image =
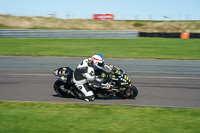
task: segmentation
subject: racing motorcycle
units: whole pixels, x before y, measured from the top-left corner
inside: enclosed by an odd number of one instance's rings
[[[116,96],[119,98],[126,99],[126,98],[133,99],[138,95],[138,90],[135,86],[131,84],[131,80],[130,79],[124,71],[116,67],[112,71],[108,71],[101,69],[95,70],[95,80],[91,81],[89,81],[88,85],[90,89],[91,90],[92,90],[95,96],[95,98],[110,98]],[[53,74],[57,77],[57,81],[54,84],[54,89],[56,93],[62,97],[68,97],[68,98],[72,97],[82,99],[84,99],[84,96],[82,92],[76,87],[74,82],[73,81],[73,72],[74,72],[71,68],[67,67],[62,67],[53,71]],[[107,84],[108,88],[102,87],[102,83],[103,85]]]

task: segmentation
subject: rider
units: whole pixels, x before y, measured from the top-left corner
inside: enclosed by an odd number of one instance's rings
[[[111,70],[112,68],[112,66],[106,65],[104,63],[104,59],[102,55],[97,53],[95,53],[91,58],[85,59],[78,65],[74,72],[74,77],[73,79],[76,86],[84,95],[84,100],[89,101],[93,101],[95,97],[93,92],[89,89],[88,82],[90,81],[94,81],[95,77],[95,70],[102,69],[102,68],[106,68]],[[109,85],[108,83],[107,84],[103,84],[102,83],[101,88],[104,88],[109,89]]]

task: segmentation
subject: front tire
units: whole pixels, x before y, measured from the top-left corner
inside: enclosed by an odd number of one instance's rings
[[[138,89],[133,85],[132,85],[129,87],[130,91],[130,98],[133,99],[138,95]]]
[[[57,80],[54,84],[54,89],[57,94],[62,97],[67,97],[68,98],[72,96],[68,93],[67,94],[67,90],[64,88],[66,87],[64,82],[63,82],[59,80]]]
[[[124,97],[126,98],[135,99],[135,98],[138,94],[138,92],[137,88],[133,85],[130,86],[126,88],[128,89],[126,89]]]

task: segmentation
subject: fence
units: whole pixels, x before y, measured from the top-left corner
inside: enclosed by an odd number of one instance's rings
[[[0,31],[0,37],[11,38],[138,38],[139,34],[139,32],[137,31],[101,31],[83,30],[20,30],[16,29],[16,30],[3,29],[1,30]]]

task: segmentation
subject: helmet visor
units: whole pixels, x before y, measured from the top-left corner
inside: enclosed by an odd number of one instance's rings
[[[104,62],[100,63],[101,62],[98,62],[98,66],[101,67],[105,66],[104,65]]]

